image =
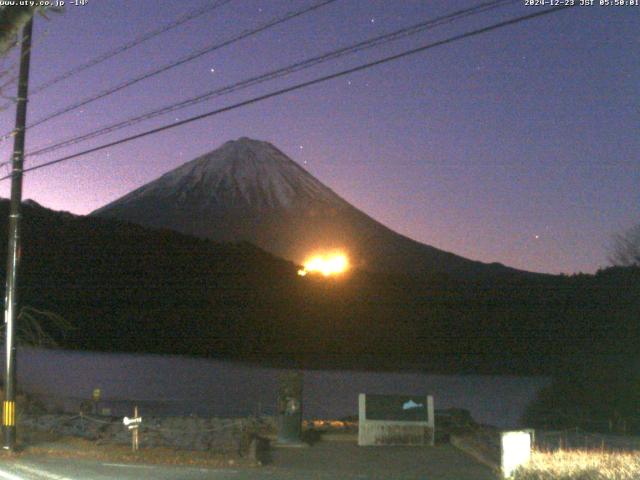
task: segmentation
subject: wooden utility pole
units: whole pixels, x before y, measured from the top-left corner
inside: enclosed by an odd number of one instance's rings
[[[16,380],[16,359],[15,336],[17,312],[18,306],[17,277],[20,260],[20,230],[23,168],[29,73],[33,20],[27,22],[22,31],[19,80],[17,101],[14,146],[12,162],[11,199],[10,204],[8,249],[6,277],[5,316],[5,364],[3,414],[2,420],[4,444],[2,449],[14,451],[16,438],[15,410]]]

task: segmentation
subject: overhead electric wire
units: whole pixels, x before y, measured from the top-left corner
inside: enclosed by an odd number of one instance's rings
[[[14,74],[13,73],[10,77],[1,84],[0,85],[0,96],[1,94],[4,98],[4,95],[2,95],[2,90],[7,87],[17,82],[18,76]],[[6,75],[4,74],[9,74],[9,72],[3,72],[0,74],[0,78],[1,78]],[[4,107],[0,107],[0,111],[2,108]]]
[[[64,162],[138,139],[223,113],[314,85],[403,58],[464,39],[490,32],[508,26],[571,8],[572,4],[544,10],[504,21],[485,27],[460,34],[415,48],[374,61],[311,80],[300,83],[262,95],[183,120],[166,125],[133,135],[105,144],[24,169],[24,173],[44,168],[56,164]],[[1,177],[1,181],[11,178],[11,174]]]
[[[42,118],[28,125],[27,129],[34,127],[100,99],[122,90],[147,79],[196,59],[204,55],[264,31],[268,29],[318,9],[326,5],[333,3],[338,0],[323,0],[305,8],[289,12],[262,24],[254,29],[241,31],[241,33],[221,42],[214,44],[183,57],[178,60],[123,82],[117,85],[76,103],[72,104]],[[11,136],[11,132],[3,134],[2,140]]]
[[[30,95],[32,96],[56,84],[120,54],[144,42],[162,34],[187,22],[225,5],[234,0],[219,0],[219,1],[200,7],[179,17],[175,20],[165,25],[144,34],[122,45],[104,53],[59,75],[36,87],[30,90]],[[0,105],[0,112],[13,105],[14,101]],[[37,37],[31,48],[42,41],[42,37]],[[0,138],[0,141],[8,138],[7,133]],[[48,35],[47,31],[44,36]]]
[[[326,52],[322,54],[287,66],[222,87],[204,93],[180,102],[171,104],[122,121],[117,122],[79,136],[75,136],[51,145],[30,152],[25,156],[29,157],[46,154],[99,136],[104,135],[158,116],[192,106],[212,98],[228,94],[261,83],[291,74],[337,58],[407,37],[441,25],[446,24],[500,7],[509,4],[519,2],[519,0],[493,0],[463,10],[459,10],[437,18],[425,21],[385,34],[374,37],[339,49]]]
[[[32,95],[40,92],[83,71],[114,57],[143,43],[151,39],[161,35],[189,21],[197,18],[223,6],[234,0],[219,0],[197,8],[180,16],[172,22],[143,34],[122,45],[104,53],[59,75],[40,85],[35,87],[31,93]]]

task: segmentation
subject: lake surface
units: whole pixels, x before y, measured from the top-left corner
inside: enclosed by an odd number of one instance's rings
[[[218,360],[171,356],[139,354],[119,354],[26,348],[18,348],[17,360],[19,390],[35,395],[49,407],[77,413],[81,401],[91,399],[93,390],[99,387],[101,394],[100,408],[109,408],[114,415],[130,415],[134,405],[138,405],[142,415],[243,416],[253,414],[274,414],[278,374],[284,370]],[[433,395],[436,409],[456,407],[469,410],[476,421],[504,428],[516,427],[525,408],[539,390],[550,382],[550,378],[495,375],[443,375],[412,373],[381,373],[343,370],[306,370],[304,374],[303,412],[306,418],[333,419],[357,415],[358,393]]]

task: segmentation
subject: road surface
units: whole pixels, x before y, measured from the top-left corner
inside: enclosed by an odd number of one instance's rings
[[[449,445],[430,447],[376,447],[360,448],[353,444],[341,442],[322,442],[308,448],[278,448],[273,451],[273,463],[264,467],[216,469],[187,466],[175,466],[114,463],[99,461],[25,455],[14,459],[6,458],[0,459],[0,480],[105,480],[109,479],[128,480],[201,480],[208,479],[231,480],[331,480],[335,479],[354,480],[495,480],[496,476],[486,467]]]

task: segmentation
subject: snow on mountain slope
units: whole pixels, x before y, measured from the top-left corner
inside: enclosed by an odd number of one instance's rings
[[[134,191],[113,203],[94,212],[98,215],[113,208],[132,204],[148,195],[171,199],[179,203],[193,202],[203,207],[212,209],[213,214],[218,208],[222,211],[226,208],[254,210],[258,211],[280,209],[291,209],[315,202],[320,202],[339,207],[345,206],[346,202],[271,144],[253,140],[243,137],[236,141],[228,141],[218,149],[193,160],[165,174],[158,179]]]

